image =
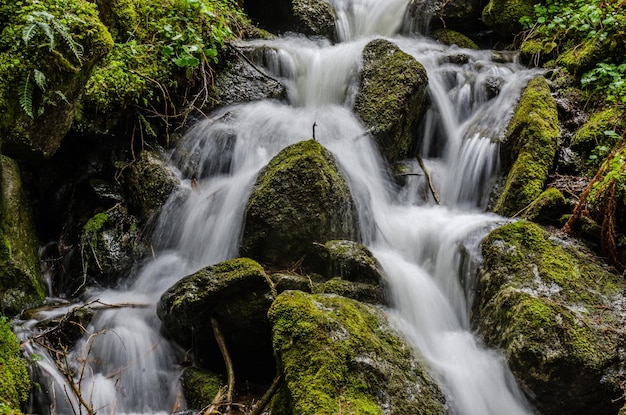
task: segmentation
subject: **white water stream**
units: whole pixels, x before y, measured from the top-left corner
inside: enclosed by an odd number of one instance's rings
[[[147,308],[99,310],[88,329],[91,334],[79,343],[69,358],[85,401],[100,413],[168,413],[176,404],[179,351],[161,336],[154,306],[162,293],[180,278],[204,266],[237,256],[245,204],[259,170],[283,147],[311,137],[311,126],[317,122],[316,138],[333,153],[347,177],[358,208],[362,234],[389,276],[394,306],[391,312],[398,326],[426,360],[434,376],[440,380],[453,413],[464,415],[532,414],[499,353],[482,347],[472,334],[468,323],[471,300],[472,258],[476,259],[480,239],[500,221],[495,215],[484,214],[492,178],[498,167],[497,145],[491,140],[503,132],[521,90],[533,73],[516,64],[493,62],[490,51],[473,51],[444,46],[418,36],[399,36],[407,0],[332,0],[338,16],[337,31],[342,42],[336,45],[294,37],[249,43],[270,47],[268,70],[287,85],[289,102],[264,101],[222,108],[190,130],[171,158],[183,184],[164,208],[154,237],[157,253],[127,285],[106,291],[90,291],[86,301],[98,300],[104,303],[145,303]],[[427,67],[432,106],[423,123],[421,151],[442,197],[442,206],[436,206],[428,193],[424,178],[410,177],[401,189],[389,178],[388,169],[372,141],[350,108],[358,78],[361,50],[375,36],[387,37]],[[48,383],[42,385],[51,413],[68,414],[84,412],[69,385],[46,356],[39,361],[40,370],[49,374]],[[496,77],[502,83],[499,95],[489,100],[485,84]],[[461,54],[468,58],[465,64],[444,63]],[[33,349],[26,352],[44,355],[44,351]],[[197,187],[191,185],[191,178],[197,178]]]

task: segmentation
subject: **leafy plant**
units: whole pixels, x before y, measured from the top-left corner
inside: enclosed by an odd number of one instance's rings
[[[606,101],[614,103],[626,103],[626,62],[619,65],[608,63],[600,62],[590,71],[584,74],[581,78],[581,85],[585,88],[592,88],[597,91],[601,91],[606,94]]]
[[[48,40],[48,46],[50,51],[54,50],[57,44],[56,35],[60,36],[75,58],[79,63],[82,61],[83,51],[83,47],[73,39],[69,28],[49,12],[43,11],[33,11],[26,17],[27,23],[22,32],[22,38],[26,45],[39,33],[43,33]],[[83,22],[75,16],[70,14],[65,14],[66,18]]]

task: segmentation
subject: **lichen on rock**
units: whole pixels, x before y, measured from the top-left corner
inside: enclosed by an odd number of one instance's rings
[[[517,380],[532,399],[541,413],[587,414],[592,413],[615,413],[619,410],[624,392],[624,358],[622,350],[626,315],[623,310],[625,283],[620,277],[609,272],[589,254],[569,241],[548,233],[530,222],[520,221],[508,224],[491,232],[484,241],[482,249],[484,260],[478,279],[477,298],[474,306],[473,323],[478,333],[488,344],[502,349]]]
[[[443,395],[413,351],[391,328],[385,315],[379,309],[348,299],[332,295],[312,295],[296,291],[286,291],[278,296],[268,313],[272,325],[273,343],[279,369],[284,375],[284,382],[272,405],[272,413],[279,415],[297,414],[306,415],[316,415],[346,413],[373,414],[448,414]]]

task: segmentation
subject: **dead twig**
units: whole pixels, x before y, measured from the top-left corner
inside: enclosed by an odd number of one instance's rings
[[[235,381],[234,371],[232,361],[230,356],[222,333],[219,327],[217,320],[213,317],[211,317],[210,320],[214,335],[217,342],[225,363],[227,372],[227,384],[226,401],[227,405],[226,408],[226,412],[230,412],[230,406],[233,400],[232,400],[234,391]]]
[[[274,379],[272,383],[268,389],[257,404],[253,406],[248,415],[259,415],[263,412],[264,408],[268,405],[274,394],[275,394],[283,380],[283,373],[278,373]]]
[[[427,179],[428,184],[432,195],[436,203],[439,205],[441,204],[439,196],[435,189],[432,179],[432,178],[429,172],[426,168],[422,158],[419,154],[416,157],[419,164]]]

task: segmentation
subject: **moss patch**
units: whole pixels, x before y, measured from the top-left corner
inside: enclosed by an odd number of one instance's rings
[[[273,404],[272,413],[314,415],[346,413],[365,414],[442,414],[446,412],[442,394],[419,363],[414,358],[409,347],[395,334],[391,331],[384,315],[378,310],[355,301],[335,296],[311,295],[295,291],[288,291],[279,295],[269,311],[269,316],[273,329],[273,343],[279,366],[285,377],[285,384]]]
[[[499,33],[505,36],[511,36],[521,31],[522,27],[519,22],[521,17],[534,15],[534,1],[528,0],[491,0],[483,10],[482,15],[482,19],[485,24]]]
[[[448,29],[438,29],[433,32],[432,35],[434,38],[447,45],[456,45],[461,48],[474,49],[479,49],[478,45],[472,40],[466,36],[461,33]]]
[[[559,128],[556,104],[550,93],[550,89],[546,80],[541,76],[530,81],[522,96],[506,133],[506,145],[502,148],[511,153],[504,156],[513,162],[502,193],[494,209],[495,212],[507,216],[513,216],[525,208],[539,196],[543,191],[548,174],[552,167],[559,143]]]
[[[19,410],[20,406],[26,403],[30,386],[30,381],[25,362],[22,358],[18,340],[13,333],[6,317],[0,315],[0,413],[5,414],[20,414]]]
[[[619,137],[624,130],[623,113],[618,108],[614,107],[596,112],[590,118],[572,137],[570,144],[573,150],[577,151],[585,160],[589,157],[594,149],[599,146],[603,146],[607,148],[606,152],[618,143],[617,137]],[[605,131],[613,131],[616,135],[605,134]]]

